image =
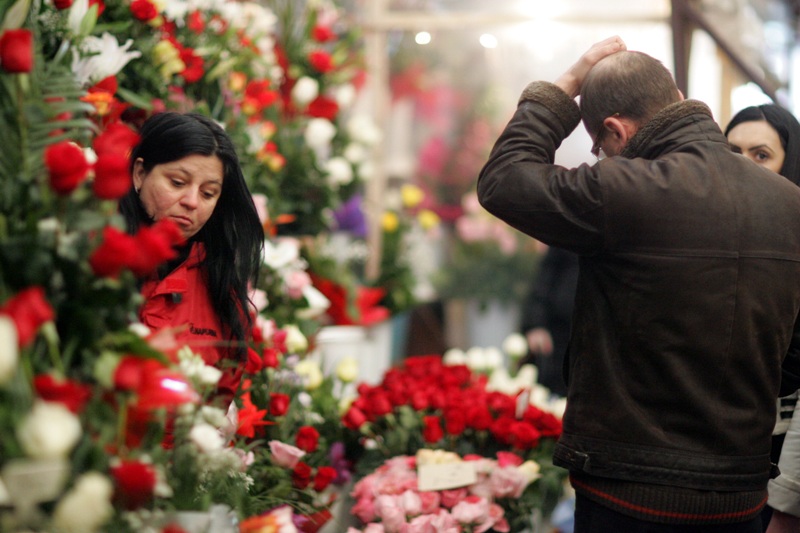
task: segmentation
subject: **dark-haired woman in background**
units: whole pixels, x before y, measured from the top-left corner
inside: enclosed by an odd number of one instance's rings
[[[791,112],[775,104],[765,104],[744,108],[736,114],[727,126],[725,132],[732,149],[751,159],[756,163],[785,177],[800,186],[800,123]],[[764,530],[770,533],[800,532],[800,413],[795,414],[798,410],[798,392],[778,399],[778,418],[773,434],[772,461],[778,464],[782,474],[769,482],[769,501],[762,515]]]
[[[252,327],[251,306],[248,295],[248,284],[256,281],[263,246],[264,234],[250,193],[244,180],[235,149],[229,137],[217,123],[203,115],[166,112],[154,115],[145,122],[140,132],[140,141],[132,152],[129,164],[134,186],[119,204],[130,233],[135,233],[140,227],[167,218],[177,224],[186,242],[175,259],[162,266],[156,275],[142,281],[141,292],[145,299],[140,311],[140,321],[152,329],[174,328],[177,340],[202,356],[205,362],[223,369],[223,377],[218,387],[219,394],[230,395],[237,389],[240,373],[234,365],[224,363],[245,361],[247,351],[246,342]]]

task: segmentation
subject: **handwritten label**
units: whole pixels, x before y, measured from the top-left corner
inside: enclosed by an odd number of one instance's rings
[[[452,489],[475,484],[477,480],[474,463],[465,461],[452,463],[422,465],[418,467],[418,491],[435,491]]]

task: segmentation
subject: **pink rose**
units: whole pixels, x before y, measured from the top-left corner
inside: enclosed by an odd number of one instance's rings
[[[504,510],[499,504],[491,504],[489,507],[489,515],[484,523],[481,524],[473,530],[476,533],[483,533],[490,530],[499,533],[507,533],[510,531],[510,527],[504,516]]]
[[[291,272],[285,279],[287,292],[290,298],[297,299],[303,297],[303,290],[312,284],[310,276],[306,271],[298,270]]]
[[[452,515],[460,524],[483,524],[489,517],[489,502],[484,498],[472,495],[466,497],[452,508]]]
[[[451,508],[468,496],[468,492],[466,488],[459,488],[455,489],[445,490],[441,491],[441,505],[446,508]]]
[[[512,466],[516,467],[523,463],[523,459],[518,455],[512,452],[498,451],[496,455],[497,455],[497,463],[499,467]]]
[[[351,509],[351,513],[365,523],[373,521],[376,516],[374,504],[373,500],[368,497],[364,497],[358,499]]]
[[[421,504],[421,514],[434,514],[438,512],[441,502],[441,498],[438,492],[433,491],[419,492],[418,494]]]
[[[294,468],[305,454],[305,452],[296,447],[277,440],[273,440],[268,443],[273,457],[273,461],[279,466],[290,469]]]
[[[495,498],[503,498],[508,497],[515,498],[519,498],[522,494],[529,482],[527,476],[515,467],[496,468],[490,475],[489,480],[489,485]]]
[[[366,528],[363,531],[363,533],[384,533],[387,531],[386,530],[382,524],[378,524],[374,523],[372,524],[368,524]]]
[[[387,533],[399,533],[405,523],[406,525],[405,514],[400,505],[398,497],[386,495],[380,495],[375,501],[376,514],[381,518]]]
[[[406,516],[415,516],[421,514],[422,510],[422,501],[419,495],[414,490],[406,490],[400,495],[399,502],[400,506],[404,511]]]

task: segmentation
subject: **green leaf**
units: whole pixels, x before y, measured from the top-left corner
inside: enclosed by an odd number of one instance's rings
[[[79,36],[87,36],[91,33],[95,26],[97,21],[98,13],[98,5],[97,4],[90,6],[86,14],[81,21],[78,32]]]
[[[127,102],[137,107],[148,111],[152,109],[152,105],[150,101],[142,97],[137,94],[122,87],[119,87],[117,91],[117,95]]]

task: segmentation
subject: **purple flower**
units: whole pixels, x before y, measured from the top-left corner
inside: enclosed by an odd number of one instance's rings
[[[336,224],[336,230],[348,232],[352,234],[356,237],[363,238],[367,236],[367,229],[365,217],[362,208],[362,198],[360,194],[355,194],[333,213]]]

